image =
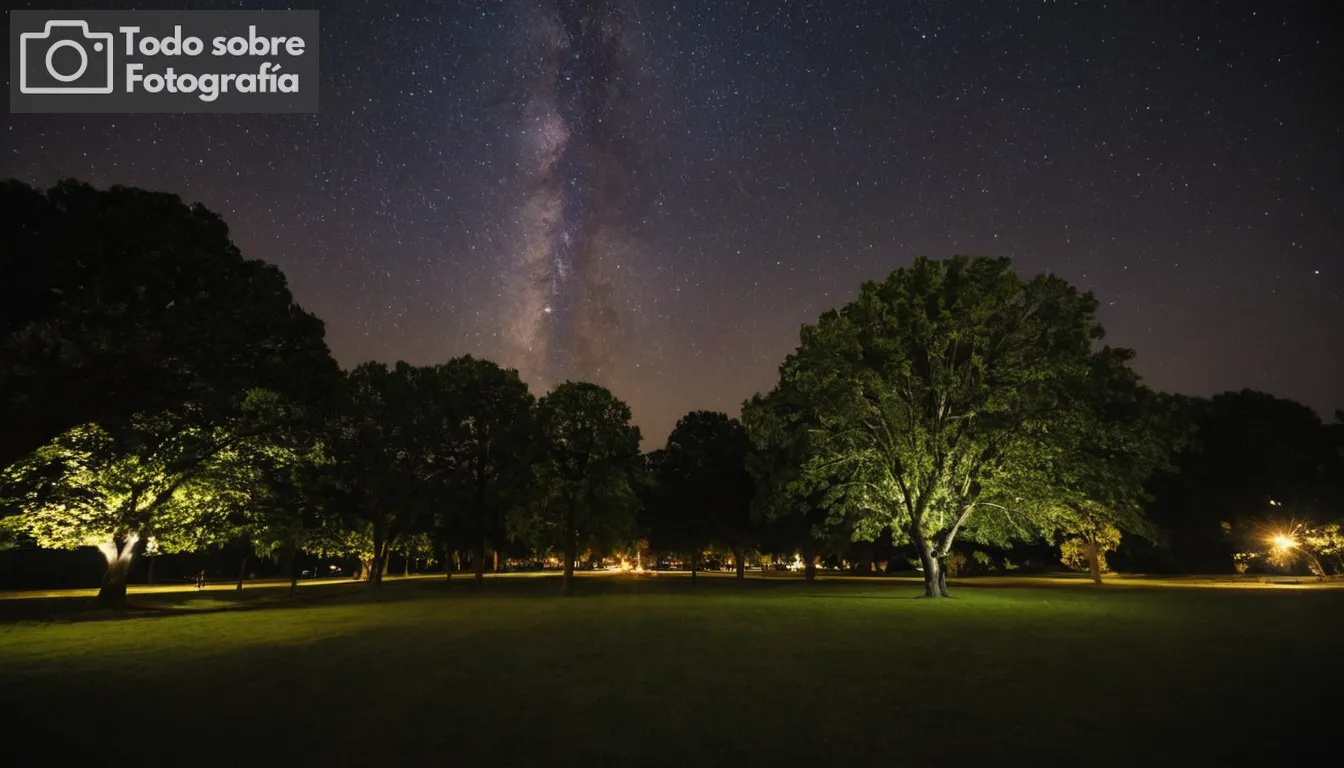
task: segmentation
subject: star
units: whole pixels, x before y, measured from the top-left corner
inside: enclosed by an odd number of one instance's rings
[[[222,214],[239,249],[282,268],[299,302],[325,320],[329,347],[346,368],[370,359],[434,364],[470,352],[518,369],[538,394],[559,378],[593,379],[626,399],[654,449],[681,415],[694,408],[737,412],[743,398],[771,387],[803,324],[857,296],[858,286],[922,256],[1007,255],[1024,274],[1049,273],[1097,294],[1108,343],[1136,348],[1135,367],[1155,389],[1199,395],[1254,385],[1329,413],[1340,407],[1341,356],[1316,353],[1344,348],[1338,304],[1344,277],[1310,264],[1337,250],[1344,228],[1331,202],[1344,197],[1334,70],[1321,49],[1322,12],[1308,2],[1220,15],[1216,37],[1196,13],[1146,17],[1115,4],[898,4],[837,0],[823,4],[651,3],[580,3],[540,0],[530,3],[450,4],[411,15],[322,1],[322,103],[316,115],[2,115],[0,175],[44,186],[68,177],[171,191]]]

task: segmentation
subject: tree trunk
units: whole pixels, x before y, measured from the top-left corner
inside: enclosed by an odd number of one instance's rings
[[[473,552],[472,559],[473,559],[474,579],[478,584],[482,582],[484,574],[486,558],[486,542],[482,538],[477,544]]]
[[[387,575],[390,564],[390,556],[396,541],[395,535],[388,535],[386,531],[381,531],[375,525],[374,536],[374,548],[372,560],[370,564],[369,579],[371,584],[376,587],[382,587],[383,577]]]
[[[129,571],[130,558],[118,558],[109,564],[101,584],[97,599],[100,604],[113,607],[123,607],[126,601],[127,579]]]
[[[127,586],[131,566],[140,537],[136,534],[132,534],[119,541],[115,538],[99,547],[108,563],[100,588],[97,600],[102,605],[112,607],[121,607],[125,605]]]
[[[492,550],[492,559],[493,557],[492,572],[498,575],[499,571],[499,553],[497,549]]]
[[[404,579],[410,575],[410,569],[411,559],[408,552],[404,558],[403,569],[403,573],[402,575]]]
[[[946,585],[946,581],[942,559],[935,556],[931,546],[917,523],[912,525],[911,536],[917,546],[924,571],[924,578],[927,598],[944,598],[949,596]]]
[[[564,552],[565,560],[562,584],[562,593],[566,596],[572,596],[574,592],[574,562],[577,556],[577,544],[576,533],[574,529],[574,515],[572,502],[566,515],[565,541]]]
[[[149,586],[154,584],[154,574],[156,557],[150,557],[146,582]]]
[[[384,550],[386,535],[381,525],[375,524],[373,528],[373,550],[367,566],[366,579],[371,586],[380,587],[382,582],[383,564],[381,557]]]
[[[298,577],[295,567],[296,555],[296,547],[292,545],[287,548],[286,561],[286,571],[289,581],[289,595],[292,599],[296,592]]]
[[[241,560],[237,583],[236,591],[242,591],[244,583],[248,561],[248,556],[245,552]]]
[[[804,574],[806,582],[814,582],[816,575],[816,566],[818,557],[815,551],[815,546],[810,537],[806,537],[802,549],[802,555],[805,562]]]
[[[745,576],[745,566],[743,556],[743,552],[740,550],[734,550],[735,578],[739,580],[744,580]]]
[[[698,567],[698,554],[693,552],[690,557],[691,571],[691,580],[693,584],[696,583]]]
[[[1103,584],[1100,559],[1096,543],[1093,541],[1087,541],[1087,552],[1092,580],[1096,584]]]

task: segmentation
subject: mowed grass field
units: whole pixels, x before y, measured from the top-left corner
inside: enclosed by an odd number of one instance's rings
[[[578,597],[562,599],[554,578],[495,578],[474,589],[468,579],[392,581],[377,594],[357,584],[303,589],[296,604],[271,603],[264,590],[252,590],[245,610],[172,612],[97,620],[45,621],[10,610],[0,629],[0,692],[8,752],[59,764],[95,757],[103,764],[242,765],[846,765],[965,764],[1196,765],[1333,754],[1343,682],[1344,590],[963,586],[947,601],[922,601],[917,583],[878,580],[700,579],[662,575],[655,578],[591,577],[580,580]],[[182,595],[179,608],[227,605],[227,592]]]

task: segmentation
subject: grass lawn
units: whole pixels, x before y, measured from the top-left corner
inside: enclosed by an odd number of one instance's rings
[[[562,599],[552,578],[497,578],[474,590],[465,579],[391,582],[377,596],[354,584],[304,589],[295,605],[260,598],[244,609],[57,622],[10,619],[0,625],[0,715],[13,755],[21,742],[48,752],[55,763],[96,755],[106,763],[320,765],[899,765],[918,763],[1170,765],[1288,759],[1332,740],[1338,723],[1312,701],[1341,701],[1344,590],[1135,588],[1075,586],[954,587],[953,601],[913,600],[921,588],[909,582],[705,579],[693,589],[684,577],[591,577],[580,581],[578,598]],[[181,597],[205,608],[231,600],[221,592]]]

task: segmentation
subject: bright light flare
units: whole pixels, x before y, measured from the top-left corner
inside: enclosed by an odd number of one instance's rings
[[[1298,547],[1298,542],[1293,536],[1279,533],[1270,537],[1270,542],[1277,551],[1284,551]]]

